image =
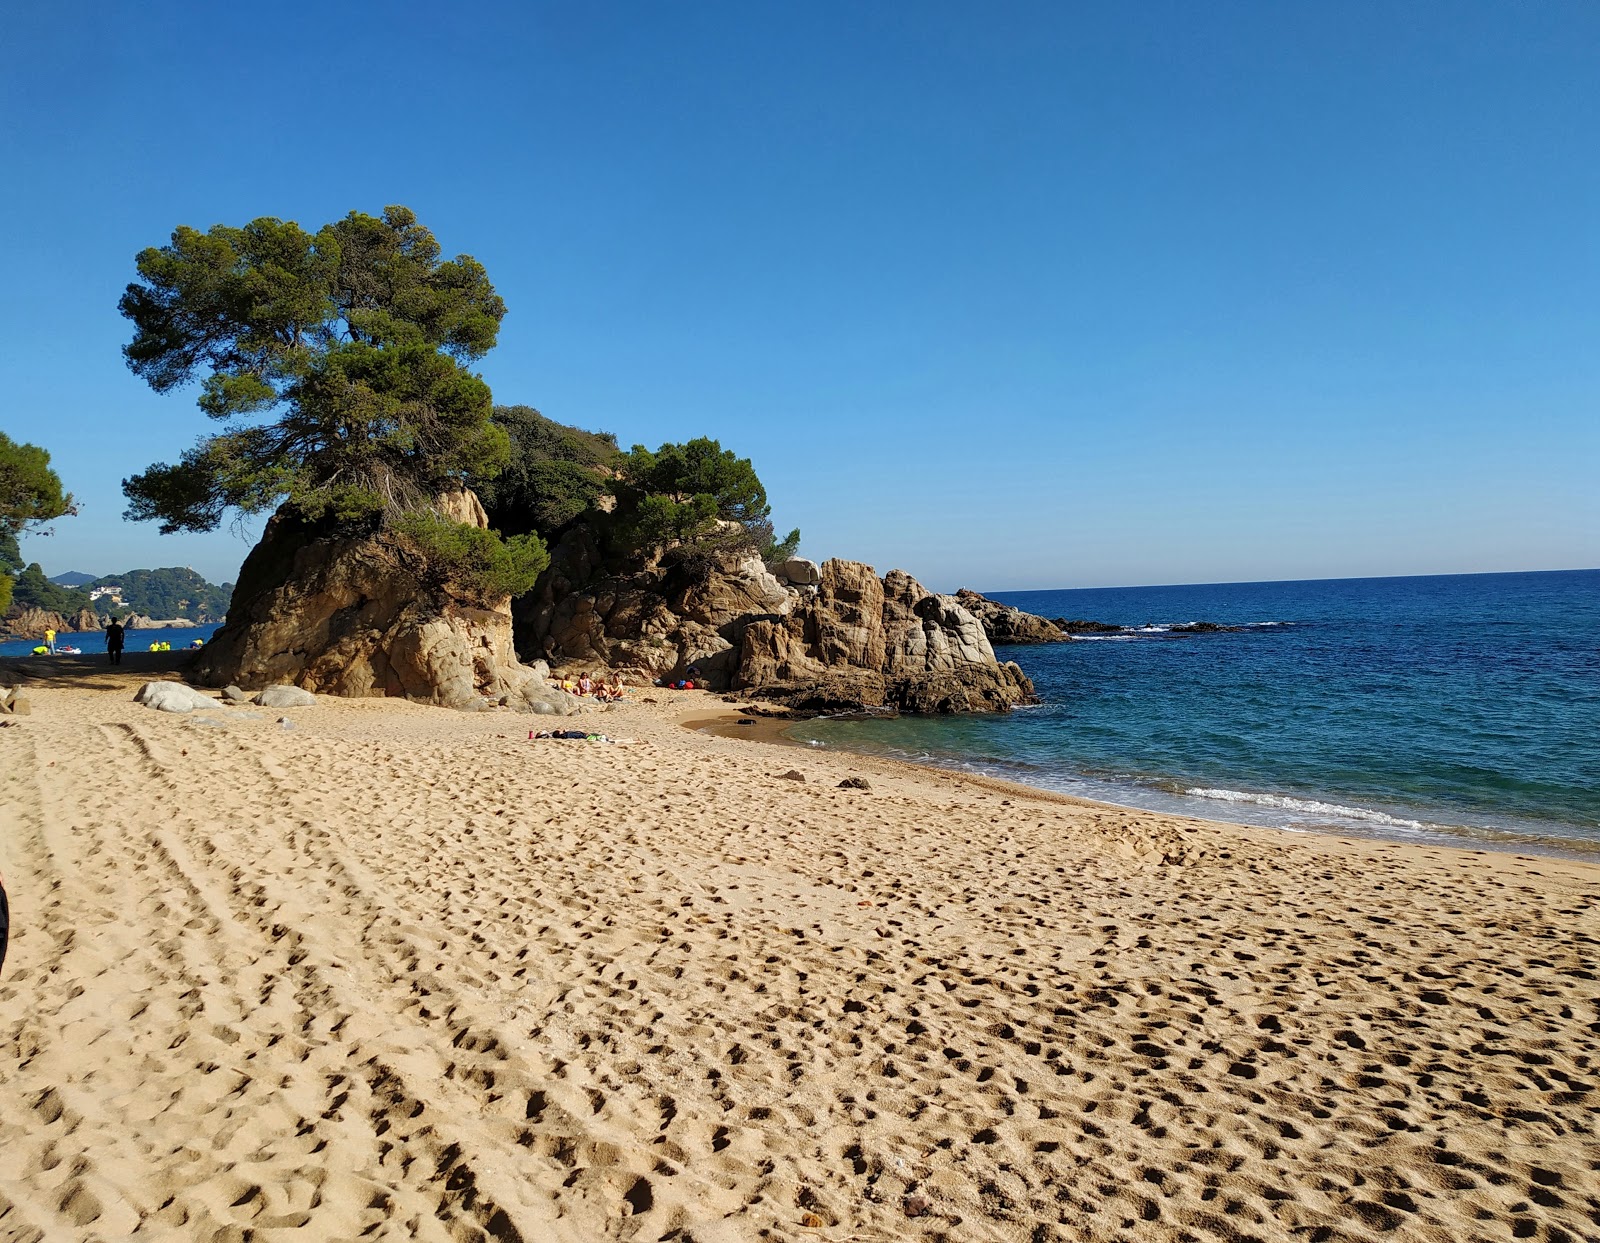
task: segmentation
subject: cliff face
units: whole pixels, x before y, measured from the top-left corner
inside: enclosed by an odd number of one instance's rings
[[[359,538],[327,538],[280,513],[271,519],[263,536],[242,567],[226,622],[201,652],[195,666],[195,678],[206,685],[291,683],[312,691],[347,696],[398,696],[446,706],[467,706],[480,698],[503,699],[537,711],[566,711],[565,697],[544,687],[542,671],[521,666],[512,645],[509,600],[474,608],[424,587],[417,552],[402,538],[386,532]],[[436,507],[456,520],[488,525],[481,506],[470,492],[442,496]]]
[[[92,610],[84,609],[74,614],[63,614],[35,608],[20,610],[17,615],[0,623],[0,633],[7,633],[18,638],[33,638],[42,639],[47,629],[53,629],[59,634],[95,631],[101,628],[101,620]]]
[[[744,629],[735,687],[757,696],[816,711],[891,707],[905,712],[935,713],[1003,711],[1034,698],[1033,686],[1015,663],[999,664],[979,621],[951,597],[932,594],[903,571],[893,570],[880,581],[868,565],[832,559],[822,566],[817,590],[782,618],[752,619]]]
[[[691,678],[698,684],[816,710],[894,709],[918,712],[1002,711],[1033,698],[1033,686],[1015,664],[999,664],[979,621],[952,597],[935,595],[898,569],[879,580],[871,567],[858,562],[790,560],[777,578],[755,558],[728,557],[692,568],[642,561],[613,572],[604,564],[592,532],[580,525],[563,536],[535,592],[516,603],[518,634],[524,653],[563,663],[634,669],[646,677]]]

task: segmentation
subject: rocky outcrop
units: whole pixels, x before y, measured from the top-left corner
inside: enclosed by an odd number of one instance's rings
[[[1117,633],[1125,629],[1119,625],[1090,620],[1058,618],[1053,620],[1053,624],[1066,635]]]
[[[194,679],[211,686],[290,684],[309,691],[344,696],[394,696],[458,708],[515,698],[525,706],[536,697],[553,711],[571,711],[567,697],[545,686],[541,670],[523,667],[513,650],[509,600],[465,604],[442,586],[421,552],[406,538],[389,531],[353,538],[332,536],[279,511],[242,567],[225,625],[205,644],[194,667]],[[436,508],[454,519],[486,526],[484,511],[472,493],[450,493],[437,499]]]
[[[541,656],[554,663],[634,671],[648,678],[690,678],[700,685],[820,711],[883,710],[926,712],[1000,711],[1032,699],[1033,686],[1014,664],[999,664],[980,621],[952,597],[934,595],[900,570],[881,578],[866,564],[835,559],[821,565],[793,558],[775,574],[754,557],[727,555],[681,563],[639,558],[621,567],[608,566],[596,533],[582,523],[568,530],[552,551],[552,562],[533,594],[516,602],[516,623],[524,657]]]
[[[746,616],[782,614],[792,607],[794,595],[754,556],[664,565],[652,558],[639,558],[618,567],[607,563],[594,530],[582,523],[567,531],[552,550],[552,562],[532,593],[515,602],[515,617],[522,654],[569,666],[590,666],[633,671],[644,680],[682,676],[694,668],[698,679],[722,688],[729,685]]]
[[[1019,645],[1062,642],[1070,638],[1052,621],[988,598],[972,590],[963,588],[956,593],[956,598],[965,608],[979,619],[991,643],[1001,645]]]
[[[12,637],[42,639],[47,629],[61,633],[71,630],[69,619],[61,614],[36,608],[21,609],[15,616],[5,620],[4,628]]]
[[[750,620],[744,629],[734,687],[747,694],[810,710],[842,711],[890,708],[906,712],[933,713],[1002,711],[1033,699],[1033,686],[1015,663],[999,664],[979,620],[952,597],[932,594],[903,571],[894,570],[879,581],[869,565],[832,559],[821,567],[815,595],[793,607],[787,616]]]
[[[192,628],[197,624],[194,620],[182,617],[166,619],[158,619],[138,614],[132,614],[122,622],[126,630],[147,629]]]

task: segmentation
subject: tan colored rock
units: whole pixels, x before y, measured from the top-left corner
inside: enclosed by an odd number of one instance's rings
[[[282,514],[275,516],[242,569],[226,623],[202,650],[195,666],[195,677],[205,685],[289,683],[313,692],[345,696],[397,696],[448,706],[459,706],[479,696],[497,700],[518,688],[533,675],[517,661],[512,641],[509,601],[468,604],[425,585],[420,553],[404,538],[388,532],[356,539],[325,538]],[[464,516],[487,522],[474,496],[452,493],[441,499],[441,510],[458,521]]]
[[[30,608],[22,610],[4,623],[5,628],[13,637],[42,639],[47,629],[54,630],[60,633],[70,630],[68,619],[60,614],[36,608]]]

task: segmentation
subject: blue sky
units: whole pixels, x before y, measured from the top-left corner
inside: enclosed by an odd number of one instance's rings
[[[649,445],[708,433],[757,463],[781,528],[802,527],[805,552],[906,568],[933,587],[990,589],[1587,567],[1600,562],[1600,5],[1196,3],[851,5],[847,4],[201,5],[6,6],[0,96],[0,225],[13,242],[0,318],[0,429],[46,447],[84,512],[23,545],[50,572],[183,564],[231,580],[249,544],[234,533],[166,537],[122,520],[121,478],[179,453],[207,428],[188,391],[157,398],[124,368],[116,301],[141,247],[165,242],[172,229],[276,215],[313,227],[351,211],[409,204],[446,247],[483,260],[511,311],[483,371],[498,399]]]

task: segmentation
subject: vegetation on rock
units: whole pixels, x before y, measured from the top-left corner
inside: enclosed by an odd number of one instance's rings
[[[508,434],[510,446],[509,462],[497,476],[472,481],[493,525],[509,535],[535,533],[547,541],[574,519],[600,506],[601,498],[611,495],[623,456],[612,435],[559,424],[526,405],[494,407],[494,422]]]
[[[701,437],[682,444],[666,443],[654,451],[637,444],[623,457],[617,489],[619,515],[636,545],[674,548],[681,559],[748,550],[769,559],[791,556],[801,537],[796,529],[783,541],[775,541],[766,492],[749,459],[723,449],[717,440]]]
[[[418,580],[430,588],[487,608],[530,590],[551,560],[543,542],[533,533],[501,537],[494,531],[458,522],[430,511],[416,511],[400,516],[393,528],[408,538],[422,555],[422,562],[416,571]]]
[[[509,460],[509,438],[493,420],[488,384],[466,368],[494,347],[505,308],[481,264],[466,254],[444,261],[436,238],[404,207],[390,206],[380,218],[355,212],[312,233],[291,222],[262,217],[242,227],[178,228],[167,246],[143,250],[119,308],[136,329],[124,351],[129,367],[159,393],[201,379],[200,409],[226,427],[203,438],[175,464],[159,463],[123,482],[130,519],[159,521],[162,532],[213,530],[229,510],[251,515],[284,506],[299,518],[345,534],[366,533],[431,504],[433,496],[468,479],[491,479]],[[494,561],[494,543],[479,539],[472,546]]]

